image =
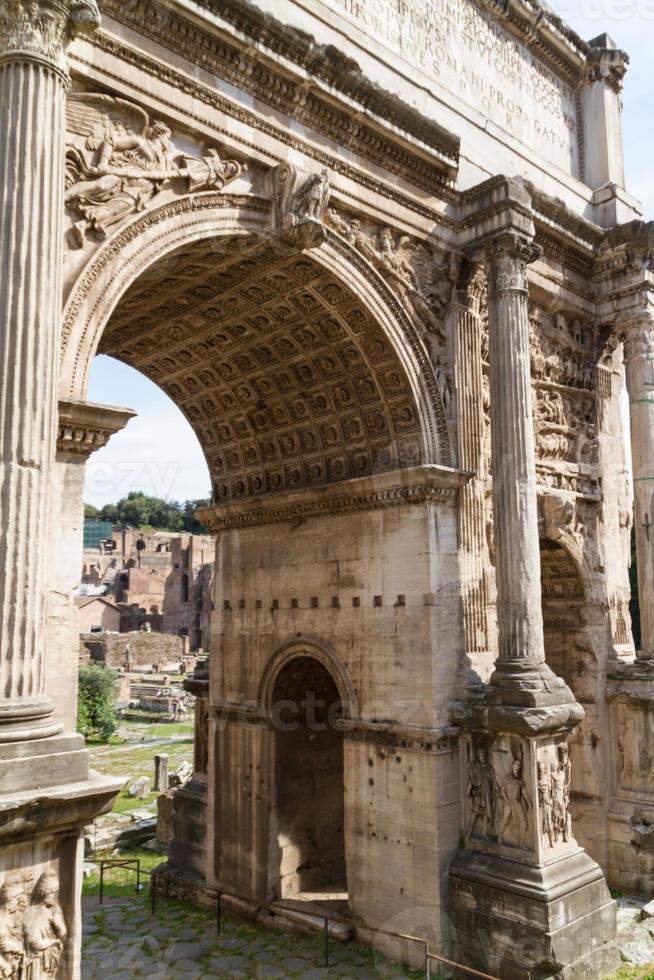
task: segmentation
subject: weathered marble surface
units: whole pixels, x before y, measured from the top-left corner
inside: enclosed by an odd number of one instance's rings
[[[122,423],[118,413],[85,406],[90,366],[98,350],[119,357],[161,385],[192,422],[211,471],[215,507],[205,516],[218,532],[211,678],[194,788],[179,811],[179,834],[193,832],[188,866],[245,900],[265,904],[294,872],[285,793],[298,789],[277,779],[280,744],[274,722],[278,676],[321,677],[337,688],[338,725],[322,745],[319,766],[344,848],[334,864],[346,873],[359,936],[401,953],[393,932],[426,928],[440,947],[470,946],[480,966],[510,978],[552,963],[598,977],[613,957],[614,909],[603,878],[647,887],[653,872],[644,843],[650,803],[647,779],[653,607],[649,480],[653,424],[649,392],[653,235],[624,187],[619,111],[626,60],[605,34],[587,45],[534,0],[403,4],[399,24],[387,0],[274,0],[179,3],[102,1],[102,30],[92,2],[11,0],[0,14],[0,78],[8,134],[2,164],[2,369],[5,421],[0,438],[1,577],[0,754],[12,848],[33,830],[22,809],[32,798],[44,854],[17,858],[7,869],[53,863],[82,820],[110,803],[112,787],[88,778],[85,750],[71,733],[75,676],[65,648],[76,627],[68,591],[80,530],[83,459]],[[643,651],[637,662],[630,628],[628,568],[632,514],[620,402],[626,379],[632,404],[632,453],[638,477],[635,516],[643,614]],[[67,976],[79,975],[75,870],[60,880]],[[320,835],[314,804],[303,813],[301,846]],[[514,953],[506,945],[517,920],[534,942]],[[477,941],[476,915],[487,925],[491,949]],[[53,572],[57,540],[67,552]],[[583,905],[584,934],[574,935]]]

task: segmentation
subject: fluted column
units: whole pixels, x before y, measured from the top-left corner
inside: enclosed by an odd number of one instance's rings
[[[634,523],[636,534],[636,542],[641,630],[641,650],[638,655],[640,659],[654,660],[654,311],[630,321],[623,334],[627,388],[630,402],[632,459],[634,496]]]
[[[482,326],[479,307],[486,280],[480,266],[467,267],[457,292],[454,306],[455,328],[455,360],[457,403],[457,448],[460,468],[473,474],[472,478],[460,491],[459,519],[461,580],[465,649],[469,667],[479,676],[484,676],[488,650],[487,584],[484,562],[486,527],[485,500],[486,461],[484,451],[483,379],[482,354]]]
[[[541,580],[529,335],[527,267],[541,253],[528,236],[507,230],[490,239],[483,250],[488,282],[489,355],[491,398],[491,456],[496,564],[498,638],[498,656],[490,683],[502,704],[515,708],[575,704],[573,694],[545,663],[541,589]]]
[[[58,728],[48,720],[53,706],[45,694],[46,627],[45,608],[51,480],[56,438],[58,364],[60,328],[65,127],[65,103],[68,80],[65,49],[74,33],[94,28],[100,22],[95,0],[5,0],[0,8],[0,192],[3,203],[0,218],[0,488],[0,741],[52,734]]]
[[[499,652],[496,669],[510,672],[515,669],[536,668],[545,661],[543,632],[533,416],[530,362],[527,279],[527,264],[537,258],[539,251],[526,239],[508,233],[491,244],[485,255],[489,282],[489,358],[491,389],[491,422],[493,499],[495,530]]]

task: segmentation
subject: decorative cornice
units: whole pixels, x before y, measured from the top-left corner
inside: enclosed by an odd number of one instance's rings
[[[354,165],[337,153],[330,153],[310,141],[301,139],[293,129],[273,122],[228,98],[219,91],[101,31],[90,38],[94,48],[119,60],[122,65],[129,65],[191,97],[199,104],[214,110],[210,113],[185,111],[185,117],[190,125],[194,120],[204,126],[210,118],[216,134],[227,133],[217,122],[222,114],[254,130],[254,139],[249,141],[241,135],[238,141],[244,149],[260,149],[260,142],[255,134],[262,133],[281,144],[301,151],[304,155],[381,197],[392,200],[408,211],[431,221],[437,220],[446,225],[450,223],[432,207],[398,189],[395,181],[385,182]],[[457,200],[457,193],[450,183],[437,177],[429,188],[430,193],[436,197],[452,203]],[[78,53],[75,59],[82,64],[97,68],[97,58],[86,59]],[[107,80],[122,81],[124,75],[102,68]],[[135,79],[131,88],[146,95],[152,94],[150,86],[140,87]],[[159,98],[161,108],[178,109],[178,103]],[[267,155],[274,157],[268,150]]]
[[[364,157],[427,190],[456,176],[459,152],[459,139],[394,96],[369,81],[354,62],[345,58],[333,48],[317,45],[312,39],[241,3],[204,3],[204,7],[248,37],[246,44],[230,30],[219,35],[214,23],[200,23],[168,9],[165,20],[160,19],[154,0],[143,0],[138,4],[126,4],[119,0],[103,0],[103,12],[161,44],[258,99]],[[297,75],[281,70],[268,55],[287,57],[300,69]]]
[[[589,54],[585,77],[588,82],[604,82],[618,94],[623,88],[623,80],[629,65],[629,56],[624,52],[615,48],[600,46],[600,42],[608,38],[603,34],[597,41],[598,43],[591,42],[591,48]]]
[[[247,0],[196,0],[196,5],[208,12],[219,16],[252,42],[265,47],[276,55],[301,64],[307,62],[311,65],[312,73],[323,73],[327,81],[336,74],[359,67],[330,46],[322,47],[316,46],[311,37],[284,24],[271,15],[262,11]],[[553,71],[573,85],[577,79],[590,47],[559,18],[537,0],[480,0],[492,15],[510,25],[513,33],[518,33],[531,46]],[[319,62],[314,68],[313,59]]]
[[[137,413],[127,408],[117,408],[90,403],[60,400],[57,445],[57,454],[66,458],[84,461],[95,451],[105,446],[112,435],[122,429]]]
[[[426,465],[348,481],[314,490],[272,495],[267,499],[260,498],[242,503],[204,508],[197,511],[197,516],[210,531],[216,532],[256,527],[277,523],[297,523],[315,517],[366,511],[404,505],[430,503],[450,505],[454,503],[458,489],[468,481],[470,475],[461,471],[434,465]]]
[[[101,22],[96,0],[5,0],[0,6],[0,65],[6,61],[37,60],[46,63],[67,75],[66,50],[71,40],[76,36],[94,31]]]

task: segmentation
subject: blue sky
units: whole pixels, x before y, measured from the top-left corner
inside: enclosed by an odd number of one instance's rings
[[[97,506],[120,499],[131,490],[140,490],[162,497],[179,500],[210,496],[210,480],[203,454],[193,431],[174,404],[158,387],[133,369],[102,355],[96,359],[92,372],[88,400],[111,405],[126,405],[139,413],[124,430],[112,438],[108,446],[93,455],[87,465],[85,500]],[[586,41],[606,31],[630,56],[631,62],[623,93],[623,124],[627,189],[643,203],[645,220],[654,220],[654,72],[651,67],[654,48],[654,0],[549,0],[549,4]]]
[[[100,356],[94,360],[87,400],[103,404],[129,407],[138,413],[123,430],[112,437],[108,445],[91,456],[86,468],[85,501],[99,507],[122,498],[134,489],[167,499],[184,500],[210,496],[210,480],[204,456],[193,430],[174,403],[159,387],[134,369],[110,357]]]
[[[629,192],[643,203],[645,220],[654,220],[654,122],[652,118],[654,109],[654,72],[651,67],[654,50],[654,0],[548,0],[549,5],[586,41],[607,32],[619,47],[630,55],[630,66],[625,79],[623,95],[623,131],[626,173],[626,185]]]

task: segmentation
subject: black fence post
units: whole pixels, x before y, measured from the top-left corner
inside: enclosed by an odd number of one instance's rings
[[[99,904],[102,905],[103,899],[103,893],[104,871],[104,861],[100,861],[100,887],[99,900]]]
[[[329,966],[329,921],[326,917],[324,920],[323,935],[323,942],[324,966],[327,967]]]
[[[221,936],[222,920],[222,892],[218,890],[217,894],[216,913],[216,928],[217,936]]]

